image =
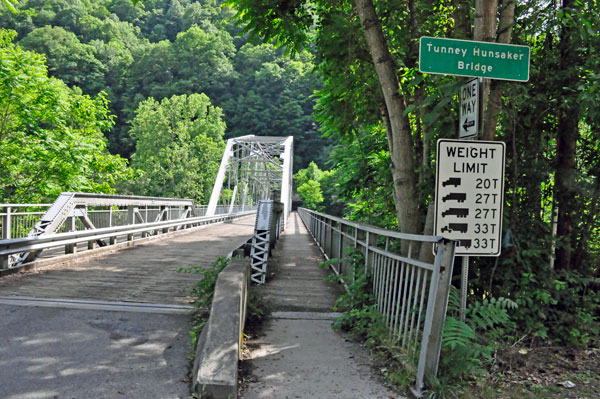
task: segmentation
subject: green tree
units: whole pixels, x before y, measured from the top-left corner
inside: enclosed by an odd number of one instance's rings
[[[315,162],[310,162],[307,168],[298,171],[294,176],[294,181],[297,186],[301,186],[311,180],[319,182],[323,176],[323,172],[318,166]]]
[[[322,138],[312,115],[315,102],[312,95],[318,86],[318,77],[314,72],[313,57],[307,52],[300,53],[293,58],[284,58],[282,49],[277,49],[271,44],[254,45],[244,44],[233,59],[237,77],[232,81],[230,90],[222,97],[221,102],[228,121],[228,138],[250,134],[270,136],[291,135],[295,137],[294,154],[294,170],[305,168],[313,159],[323,168],[327,160],[332,139]]]
[[[17,2],[13,0],[13,2],[12,2],[8,0],[2,0],[3,4],[7,7],[13,12],[15,13],[17,12],[15,6],[15,5]]]
[[[319,211],[322,207],[323,197],[321,187],[318,181],[313,180],[309,180],[298,187],[297,191],[300,197],[303,202],[303,207],[313,210]]]
[[[211,98],[220,98],[228,88],[230,80],[234,77],[234,69],[232,63],[236,50],[230,35],[225,31],[206,32],[198,27],[194,26],[184,32],[179,33],[173,44],[173,55],[170,63],[176,79],[174,91],[179,93],[204,92]]]
[[[46,55],[49,74],[63,81],[70,86],[78,86],[87,94],[96,94],[105,87],[104,78],[104,66],[95,56],[96,51],[94,47],[80,42],[75,34],[60,27],[45,26],[45,27],[35,29],[18,43],[25,48]]]
[[[430,163],[432,134],[424,117],[428,113],[429,122],[439,118],[452,96],[447,96],[434,109],[437,115],[426,112],[428,86],[422,76],[417,74],[418,38],[424,34],[450,36],[462,26],[452,23],[457,10],[471,8],[466,1],[447,2],[433,7],[430,1],[404,0],[374,1],[364,0],[333,2],[325,0],[312,2],[302,1],[292,3],[276,0],[258,3],[247,0],[232,0],[227,3],[237,8],[239,19],[251,34],[265,41],[273,40],[287,47],[291,53],[314,44],[320,57],[319,68],[324,74],[325,86],[320,95],[320,109],[348,107],[335,115],[321,115],[324,122],[332,122],[326,129],[341,135],[352,135],[363,121],[357,118],[370,114],[366,123],[371,126],[374,118],[379,119],[385,128],[390,156],[390,167],[399,229],[404,232],[421,233],[422,218],[427,208],[420,200],[423,196],[417,195],[427,174],[418,174],[419,164],[428,169]],[[514,2],[507,2],[500,12],[501,27],[497,33],[496,15],[483,23],[479,18],[475,22],[475,39],[497,41],[506,42],[510,40]],[[490,10],[498,11],[498,1],[480,2],[476,4],[476,14],[492,15]],[[480,28],[491,22],[489,31]],[[351,77],[349,84],[344,82],[344,77]],[[497,8],[486,7],[493,2]],[[486,36],[493,29],[493,37]],[[488,125],[495,126],[492,120]]]
[[[283,51],[270,45],[248,45],[248,35],[241,34],[235,37],[242,29],[232,22],[233,10],[220,6],[221,0],[151,0],[135,5],[129,0],[20,0],[17,15],[4,8],[0,9],[0,25],[16,30],[23,46],[47,55],[51,75],[60,78],[70,85],[78,85],[85,94],[93,95],[101,90],[106,92],[111,113],[116,116],[115,125],[106,133],[111,151],[128,157],[135,151],[128,130],[138,104],[149,97],[160,100],[169,96],[203,92],[208,95],[213,103],[222,108],[229,128],[228,137],[250,134],[267,135],[292,134],[295,138],[295,170],[306,166],[314,158],[322,168],[326,161],[330,141],[322,138],[311,114],[314,106],[312,95],[318,79],[313,72],[314,58],[306,51],[293,59],[283,58]],[[261,61],[255,64],[251,58],[255,56]]]
[[[125,160],[106,151],[106,140],[102,134],[114,124],[108,111],[106,99],[102,93],[94,98],[84,95],[76,88],[69,88],[61,81],[47,76],[47,69],[42,55],[23,50],[11,42],[15,36],[14,31],[0,30],[0,107],[3,111],[0,118],[0,198],[4,201],[28,202],[53,200],[61,191],[114,192],[114,185],[131,177]]]
[[[127,104],[126,110],[128,117],[132,115],[140,101],[148,97],[152,97],[158,100],[175,95],[204,92],[211,98],[217,98],[224,93],[234,72],[231,59],[236,51],[231,38],[227,32],[206,32],[195,26],[186,31],[179,33],[174,43],[165,40],[151,45],[143,53],[133,64],[127,78],[127,87],[125,97]]]
[[[152,97],[140,103],[129,134],[135,142],[135,152],[132,156],[132,167],[139,171],[139,176],[129,187],[135,194],[184,198],[193,198],[198,204],[207,202],[217,173],[224,148],[223,136],[225,129],[221,109],[211,105],[209,98],[204,93],[169,97],[157,102]]]

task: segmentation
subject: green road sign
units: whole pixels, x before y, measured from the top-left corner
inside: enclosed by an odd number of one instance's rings
[[[442,38],[420,37],[419,71],[424,73],[457,75],[462,76],[472,76],[495,79],[518,81],[528,81],[529,77],[530,47],[525,46]]]

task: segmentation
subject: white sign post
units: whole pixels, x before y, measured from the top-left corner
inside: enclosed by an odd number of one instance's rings
[[[459,98],[460,102],[459,107],[459,133],[458,137],[462,139],[475,137],[478,135],[479,127],[479,79],[475,78],[462,85],[459,92]]]
[[[499,256],[501,248],[502,219],[505,153],[505,144],[500,142],[474,141],[439,139],[437,145],[436,203],[434,229],[435,235],[458,241],[456,248],[456,255]]]

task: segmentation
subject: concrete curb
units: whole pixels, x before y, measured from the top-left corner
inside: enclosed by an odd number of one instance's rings
[[[236,399],[238,389],[238,362],[246,311],[249,276],[249,259],[232,259],[230,263],[219,275],[216,283],[210,315],[208,320],[198,340],[193,371],[193,390],[203,398],[218,399]]]

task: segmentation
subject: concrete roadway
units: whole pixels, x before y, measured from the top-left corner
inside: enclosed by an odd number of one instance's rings
[[[249,216],[232,222],[206,226],[187,234],[180,234],[166,240],[151,241],[120,251],[61,266],[49,267],[39,271],[0,278],[0,392],[0,399],[86,399],[143,398],[164,399],[187,398],[189,394],[189,332],[191,328],[188,289],[198,279],[198,275],[179,273],[178,269],[192,265],[207,266],[219,256],[229,253],[252,235],[255,217]]]

